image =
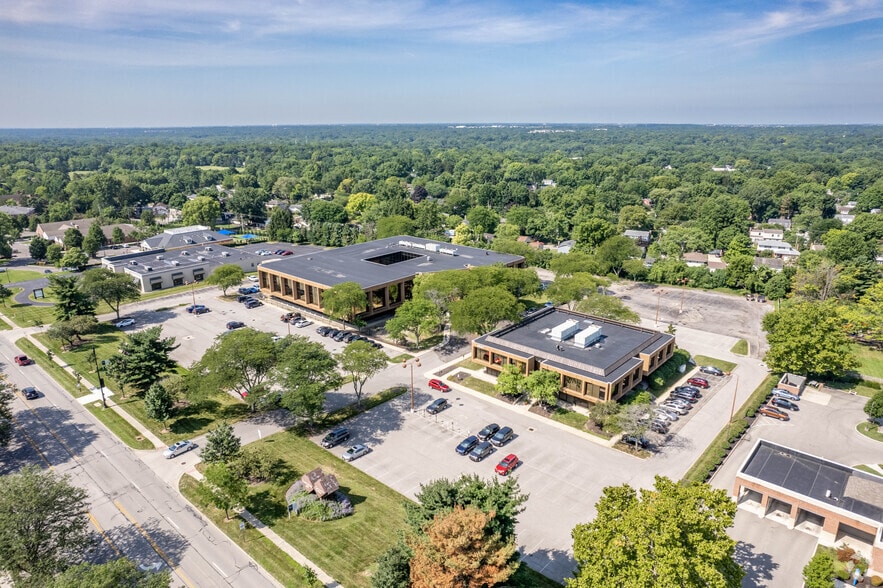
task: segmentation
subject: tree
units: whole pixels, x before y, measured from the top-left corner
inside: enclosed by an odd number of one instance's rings
[[[365,310],[368,303],[366,294],[358,283],[349,281],[337,284],[324,291],[322,295],[322,305],[327,314],[333,318],[341,321],[352,322],[356,314]]]
[[[726,529],[732,525],[736,507],[725,491],[712,488],[706,484],[682,485],[657,475],[654,489],[637,492],[628,485],[606,487],[596,507],[597,515],[592,522],[578,525],[573,529],[574,554],[578,567],[575,577],[567,582],[569,588],[593,588],[597,586],[704,586],[714,588],[739,588],[744,571],[733,558],[736,542],[726,534]]]
[[[81,559],[83,554],[91,545],[85,490],[71,485],[69,476],[59,476],[50,471],[41,471],[37,466],[26,466],[20,472],[0,477],[0,569],[9,574],[16,585],[26,580],[33,585],[39,585],[43,579],[47,580],[73,562]]]
[[[57,265],[62,258],[64,254],[63,247],[59,244],[54,242],[49,244],[46,251],[46,260],[51,263]]]
[[[873,258],[876,253],[877,241],[867,241],[860,233],[844,229],[831,229],[821,239],[825,246],[824,255],[837,263],[847,263],[858,258]]]
[[[53,273],[49,277],[49,287],[56,299],[54,310],[57,320],[64,321],[80,315],[95,315],[95,303],[79,286],[80,282],[79,276],[67,276]]]
[[[612,236],[616,234],[616,227],[611,223],[605,220],[597,218],[592,218],[574,227],[572,237],[576,242],[577,247],[584,250],[592,250]]]
[[[821,550],[816,552],[803,569],[804,588],[833,588],[834,584],[835,570],[833,558],[829,552]]]
[[[86,235],[82,242],[82,248],[89,257],[94,257],[101,248],[107,244],[107,239],[102,229],[101,225],[97,222],[92,222]]]
[[[292,214],[288,208],[283,208],[277,207],[271,212],[267,226],[267,233],[270,240],[275,241],[286,241],[290,239],[293,226]]]
[[[112,240],[114,244],[120,244],[125,242],[126,236],[121,227],[115,226],[112,231]]]
[[[550,284],[545,293],[555,305],[567,304],[571,310],[575,303],[581,300],[591,294],[596,293],[599,286],[606,283],[606,281],[602,281],[587,273],[576,273],[572,275],[558,278]]]
[[[120,316],[120,307],[123,302],[140,299],[141,291],[130,276],[124,273],[116,273],[109,269],[103,268],[96,268],[86,271],[83,275],[81,286],[82,291],[96,300],[104,301],[116,314],[118,320]]]
[[[0,301],[2,301],[3,305],[6,306],[8,298],[13,295],[13,291],[4,285],[0,283]]]
[[[66,320],[60,320],[49,326],[46,332],[48,337],[62,341],[69,347],[73,347],[77,343],[83,342],[83,336],[92,333],[97,329],[98,323],[94,316],[88,315],[78,315]]]
[[[552,406],[556,404],[557,399],[561,386],[559,373],[546,370],[535,370],[526,378],[526,385],[529,391],[531,398],[548,406]]]
[[[83,563],[67,569],[60,574],[51,579],[47,579],[44,588],[80,588],[84,587],[95,588],[167,588],[171,581],[169,569],[156,573],[140,570],[132,560],[126,557],[121,557],[103,564],[89,563]]]
[[[836,312],[835,302],[824,303],[805,301],[788,306],[764,316],[763,327],[768,333],[769,348],[764,361],[774,371],[820,376],[838,375],[859,365],[854,353],[850,346],[851,342],[844,331],[844,321]]]
[[[235,435],[233,427],[225,421],[208,431],[206,438],[206,444],[201,453],[202,460],[207,463],[228,463],[239,457],[241,450],[241,441],[239,437]]]
[[[397,339],[408,333],[413,334],[415,341],[415,348],[419,349],[421,338],[438,330],[440,323],[439,311],[435,304],[424,298],[413,298],[404,302],[395,312],[395,316],[387,321],[385,327],[390,336]]]
[[[284,348],[272,376],[273,381],[283,390],[281,404],[295,415],[312,423],[323,410],[327,391],[336,389],[342,385],[342,378],[337,370],[337,361],[325,348],[321,343],[311,341],[304,337],[293,337],[291,343]]]
[[[156,382],[149,388],[145,394],[144,401],[145,414],[149,418],[160,422],[165,429],[165,424],[172,415],[174,400],[169,392],[160,382]]]
[[[620,299],[616,297],[593,292],[581,300],[576,303],[575,308],[577,311],[599,317],[635,324],[640,324],[640,318],[638,314],[627,307],[625,303]]]
[[[375,237],[378,239],[403,235],[410,235],[414,234],[416,227],[415,221],[403,215],[395,215],[381,218],[376,222],[376,233]]]
[[[49,246],[49,241],[38,236],[32,238],[29,244],[29,253],[32,258],[39,261],[45,259],[47,254],[47,250]]]
[[[8,214],[0,213],[0,257],[5,258],[11,258],[12,254],[12,244],[20,235],[21,231],[12,218]]]
[[[527,382],[527,378],[523,373],[522,369],[512,363],[505,366],[497,378],[495,385],[495,390],[504,395],[517,397],[522,395],[528,386]]]
[[[183,206],[181,211],[183,222],[187,225],[202,225],[214,228],[217,222],[220,217],[221,211],[220,205],[216,199],[208,196],[200,196],[188,201]]]
[[[14,417],[11,405],[15,399],[15,395],[11,386],[3,376],[0,380],[0,447],[7,447],[11,441],[14,431]]]
[[[470,209],[465,216],[465,220],[473,231],[484,233],[492,233],[495,231],[500,219],[499,215],[491,209],[483,206],[477,206]]]
[[[76,270],[80,270],[88,264],[89,258],[82,250],[76,247],[71,247],[65,251],[65,252],[59,263],[61,267],[73,268]]]
[[[353,386],[357,401],[357,406],[361,405],[364,383],[389,365],[389,358],[381,349],[377,349],[365,341],[355,341],[346,346],[342,352],[338,354],[336,358],[342,371],[350,375],[352,379]]]
[[[634,258],[640,258],[641,251],[631,238],[621,235],[617,235],[605,240],[597,249],[595,253],[595,260],[600,263],[605,273],[612,273],[619,278],[624,266],[625,262]]]
[[[146,392],[153,384],[157,382],[166,374],[174,370],[177,364],[170,356],[171,352],[178,348],[174,337],[160,338],[162,326],[157,326],[131,333],[121,345],[119,353],[109,358],[107,366],[107,374],[114,378],[121,386],[129,385],[139,394]]]
[[[74,227],[70,227],[65,232],[63,239],[63,245],[65,250],[69,250],[72,248],[81,248],[83,243],[84,236],[78,228]]]
[[[518,566],[514,540],[504,541],[499,535],[489,532],[489,523],[494,515],[472,507],[465,508],[457,506],[452,511],[438,515],[426,528],[424,536],[412,536],[410,546],[414,554],[410,564],[411,585],[415,588],[436,588],[445,587],[456,588],[474,586],[492,586],[506,581]]]
[[[500,287],[491,286],[477,289],[469,293],[462,299],[451,304],[450,313],[451,327],[461,333],[471,333],[484,334],[490,331],[501,321],[516,321],[523,308],[512,294]]]
[[[345,210],[351,220],[357,220],[362,214],[378,202],[376,198],[373,194],[362,192],[352,194],[348,199]]]
[[[277,344],[273,341],[270,333],[247,328],[233,331],[218,339],[191,368],[198,385],[213,390],[234,391],[248,403],[253,413],[260,406],[268,406],[277,394],[267,385],[270,375],[277,362]]]
[[[869,419],[877,421],[883,418],[883,391],[878,391],[867,401],[864,407],[864,412],[868,415]]]
[[[787,276],[782,272],[778,272],[769,279],[764,286],[764,294],[771,300],[781,300],[786,296],[790,287],[790,281]]]
[[[371,582],[372,588],[410,588],[410,562],[413,555],[409,548],[403,541],[399,541],[377,559],[377,569],[371,576]]]
[[[197,491],[202,498],[216,507],[224,510],[226,519],[230,519],[229,510],[241,504],[248,495],[248,486],[245,480],[234,475],[226,463],[222,462],[209,464],[205,471],[204,478],[197,487]]]
[[[221,291],[225,297],[229,288],[239,285],[245,277],[245,272],[241,267],[235,264],[224,264],[216,268],[205,281],[209,284],[216,285]]]

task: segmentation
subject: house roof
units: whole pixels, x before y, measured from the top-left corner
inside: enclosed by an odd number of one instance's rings
[[[707,263],[708,259],[708,255],[704,253],[696,252],[688,252],[683,255],[684,261],[691,262],[703,263]]]
[[[84,218],[48,223],[40,223],[37,228],[42,232],[45,238],[50,239],[62,240],[66,231],[71,228],[76,228],[85,236],[93,223],[98,220],[94,218]],[[113,223],[115,224],[102,225],[102,231],[108,239],[112,238],[113,230],[118,227],[122,230],[123,234],[127,236],[138,229],[129,223]]]
[[[30,207],[7,205],[0,205],[0,212],[12,216],[23,216],[33,214],[36,208]]]
[[[642,239],[649,240],[650,236],[650,231],[630,230],[625,230],[623,233],[624,236],[634,239]]]
[[[228,243],[233,239],[229,236],[222,234],[207,227],[199,225],[168,229],[159,234],[142,241],[142,247],[149,250],[160,249],[175,249],[199,244]]]
[[[782,270],[784,267],[784,262],[781,258],[767,257],[755,257],[754,259],[753,266],[756,268],[760,266],[765,266],[775,270]]]

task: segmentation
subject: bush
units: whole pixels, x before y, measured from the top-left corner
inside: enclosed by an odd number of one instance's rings
[[[690,354],[686,351],[682,349],[677,349],[671,358],[654,371],[649,378],[650,387],[655,390],[659,390],[665,388],[672,382],[677,379],[680,374],[679,370],[680,366],[687,364],[690,358]]]
[[[273,476],[274,472],[283,461],[273,456],[266,446],[260,445],[255,447],[248,447],[244,449],[241,455],[229,465],[236,476],[247,480],[251,483],[257,483],[270,480]]]
[[[852,548],[844,544],[836,549],[836,557],[838,561],[842,562],[846,562],[851,561],[855,557],[856,551]]]
[[[870,578],[871,585],[875,587],[879,587],[879,586],[883,585],[883,577],[882,577],[875,575]]]
[[[618,416],[622,408],[615,400],[596,404],[589,409],[589,417],[595,425],[605,431],[609,431],[618,427]]]

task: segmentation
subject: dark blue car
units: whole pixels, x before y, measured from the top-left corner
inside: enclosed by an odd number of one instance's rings
[[[478,439],[476,435],[471,435],[463,440],[456,448],[456,452],[460,455],[466,455],[478,444]]]

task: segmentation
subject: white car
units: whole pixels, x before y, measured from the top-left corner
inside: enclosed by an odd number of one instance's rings
[[[183,440],[173,444],[165,450],[164,449],[163,456],[167,459],[171,459],[196,448],[196,444],[189,440]]]
[[[258,282],[258,280],[257,276],[248,276],[247,279],[252,282]]]
[[[125,318],[115,323],[116,328],[123,328],[131,326],[135,324],[135,320],[131,318]]]
[[[368,454],[372,450],[363,444],[356,444],[345,451],[341,456],[342,460],[349,462]]]
[[[310,320],[306,319],[302,319],[295,322],[294,326],[298,328],[304,328],[314,323]]]

